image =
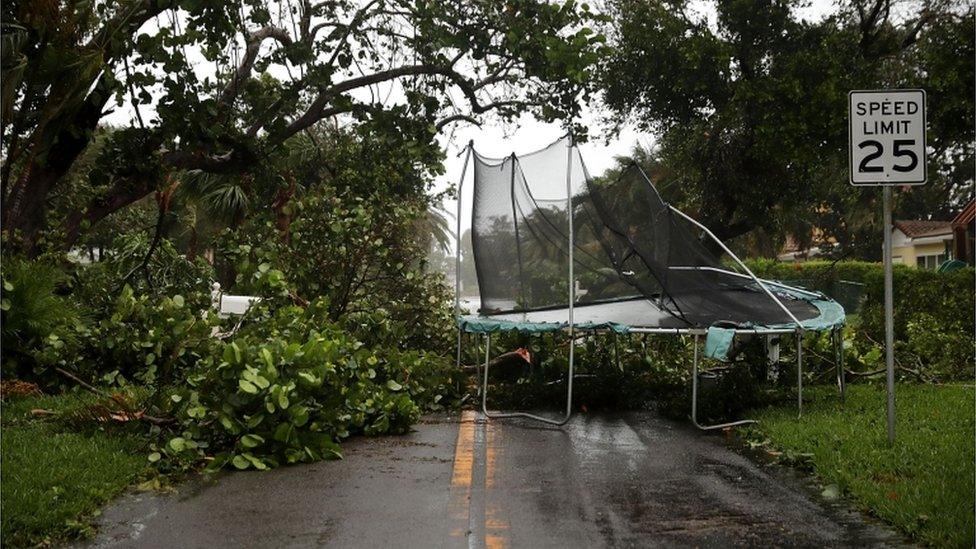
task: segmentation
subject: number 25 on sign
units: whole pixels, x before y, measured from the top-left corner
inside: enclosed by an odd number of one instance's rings
[[[926,99],[924,90],[881,90],[877,91],[851,91],[849,95],[850,130],[850,180],[853,185],[917,185],[926,183],[925,103]]]

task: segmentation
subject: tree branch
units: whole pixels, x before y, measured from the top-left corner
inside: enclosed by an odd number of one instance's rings
[[[933,13],[926,9],[923,9],[917,21],[907,29],[906,34],[903,38],[901,44],[901,49],[906,49],[915,43],[918,39],[920,33],[924,26],[928,24],[933,18]]]
[[[480,127],[481,123],[471,116],[462,114],[456,114],[447,117],[439,121],[434,125],[439,132],[444,127],[449,124],[457,122],[464,121],[476,126]]]
[[[292,39],[286,30],[271,26],[266,26],[251,33],[246,41],[246,51],[234,75],[221,94],[219,99],[220,103],[227,104],[231,103],[238,93],[240,87],[247,79],[252,69],[263,42],[268,39],[274,39],[284,46],[292,45]]]
[[[434,65],[417,64],[398,67],[363,76],[342,81],[323,91],[313,100],[306,111],[291,123],[276,137],[275,142],[279,143],[298,132],[313,125],[317,121],[340,112],[347,112],[351,109],[325,109],[331,100],[348,91],[407,76],[417,76],[426,75],[446,77],[450,82],[460,89],[467,99],[473,113],[480,114],[496,108],[527,106],[528,102],[515,100],[494,102],[482,104],[477,94],[481,82],[473,82],[452,68]]]

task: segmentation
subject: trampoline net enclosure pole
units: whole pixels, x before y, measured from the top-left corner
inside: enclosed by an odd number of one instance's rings
[[[575,345],[574,330],[574,314],[575,292],[574,269],[574,232],[572,194],[572,157],[575,143],[570,132],[567,149],[566,181],[567,201],[568,236],[568,311],[569,345],[569,359],[568,363],[566,419],[568,420],[572,412],[572,392],[574,372],[574,349]]]
[[[693,336],[693,367],[692,390],[692,418],[693,422],[697,427],[697,396],[698,374],[698,357],[699,337],[697,334]]]
[[[469,141],[466,152],[461,175],[457,187],[456,245],[455,272],[455,304],[454,308],[455,320],[458,326],[456,357],[456,368],[460,368],[461,364],[462,334],[463,330],[458,320],[460,316],[461,267],[461,255],[462,239],[461,235],[462,203],[462,190],[464,179],[473,148],[473,142]]]

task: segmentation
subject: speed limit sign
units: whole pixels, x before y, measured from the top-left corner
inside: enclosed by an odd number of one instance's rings
[[[920,185],[925,183],[927,178],[925,133],[926,121],[925,115],[926,97],[924,90],[901,90],[853,91],[849,92],[850,180],[853,185]]]
[[[894,338],[892,214],[893,186],[925,184],[927,178],[925,133],[926,125],[926,95],[924,90],[888,90],[858,91],[849,92],[850,183],[856,186],[882,186],[884,289],[885,351],[887,398],[887,435],[889,446],[895,443],[895,403]]]

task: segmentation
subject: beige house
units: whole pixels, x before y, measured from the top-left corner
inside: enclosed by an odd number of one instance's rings
[[[892,237],[892,255],[894,263],[929,269],[936,269],[945,261],[952,258],[953,236],[952,222],[948,221],[916,220],[897,220],[893,222]]]

